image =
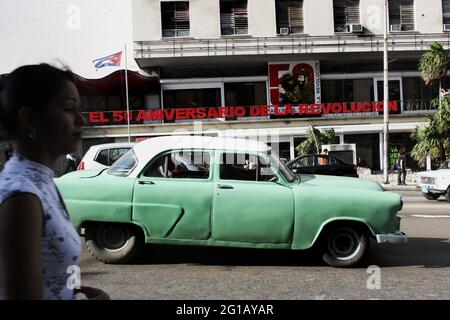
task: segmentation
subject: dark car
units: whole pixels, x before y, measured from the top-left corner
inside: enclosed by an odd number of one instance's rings
[[[308,155],[300,156],[291,161],[286,164],[291,171],[296,174],[310,174],[329,175],[342,176],[355,177],[359,177],[357,173],[356,166],[352,164],[348,164],[341,159],[335,156],[331,155],[311,154],[313,155]]]

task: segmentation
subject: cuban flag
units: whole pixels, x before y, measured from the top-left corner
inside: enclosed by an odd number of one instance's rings
[[[104,57],[93,60],[94,67],[97,69],[109,66],[120,66],[121,64],[122,51],[119,52],[105,57]]]

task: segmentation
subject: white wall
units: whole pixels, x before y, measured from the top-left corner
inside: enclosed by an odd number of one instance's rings
[[[330,35],[334,35],[334,28],[333,5],[333,0],[304,0],[304,33],[313,36]]]
[[[256,37],[271,37],[277,35],[276,28],[276,21],[275,0],[248,0],[248,13],[249,35]]]
[[[366,29],[370,32],[374,34],[383,34],[384,30],[384,0],[360,0],[360,9],[361,23],[364,27]]]
[[[131,0],[132,5],[133,33],[133,37],[135,41],[141,41],[160,40],[162,35],[161,16],[161,8],[159,0]]]
[[[131,70],[137,70],[137,66],[133,58],[132,49],[132,35],[131,2],[122,0],[8,0],[0,0],[0,74],[9,73],[20,65],[46,62],[55,63],[58,58],[71,68],[75,73],[88,78],[99,78],[119,69],[116,67],[108,67],[96,70],[92,63],[93,59],[109,55],[121,51],[126,43],[128,50],[128,65]],[[123,66],[125,61],[123,56],[122,62]]]
[[[416,30],[422,33],[442,33],[443,29],[442,0],[415,0],[415,18]]]
[[[220,37],[221,32],[220,25],[220,8],[219,1],[203,0],[190,0],[190,9],[190,22],[191,36],[195,38],[206,39],[216,38]]]

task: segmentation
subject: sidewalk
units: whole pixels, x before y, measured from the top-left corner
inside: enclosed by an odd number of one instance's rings
[[[389,184],[384,184],[384,178],[383,174],[372,174],[370,169],[366,169],[358,168],[358,173],[359,177],[363,179],[367,179],[375,182],[380,183],[383,188],[388,191],[421,191],[417,188],[417,184],[413,179],[414,177],[412,172],[408,170],[406,177],[406,185],[397,185],[397,176],[396,172],[389,174],[388,178]]]

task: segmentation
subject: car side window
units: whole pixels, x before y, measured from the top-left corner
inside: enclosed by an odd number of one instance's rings
[[[112,148],[114,149],[109,149],[109,165],[111,165],[116,161],[131,148]]]
[[[338,160],[334,157],[332,156],[328,156],[329,161],[329,165],[338,165],[340,164]]]
[[[144,173],[143,175],[147,177],[179,178],[209,179],[210,167],[210,156],[209,152],[184,150],[181,151],[175,151],[162,155],[153,162]]]
[[[295,162],[293,164],[293,168],[297,168],[304,167],[314,166],[314,156],[310,155],[312,156],[306,156],[299,159]]]
[[[244,153],[224,153],[221,155],[220,170],[220,179],[225,180],[261,181],[268,181],[274,179],[276,177],[268,161],[264,158],[260,156]]]
[[[94,160],[95,161],[106,166],[109,166],[108,159],[108,155],[109,151],[108,149],[104,149],[99,152]]]

